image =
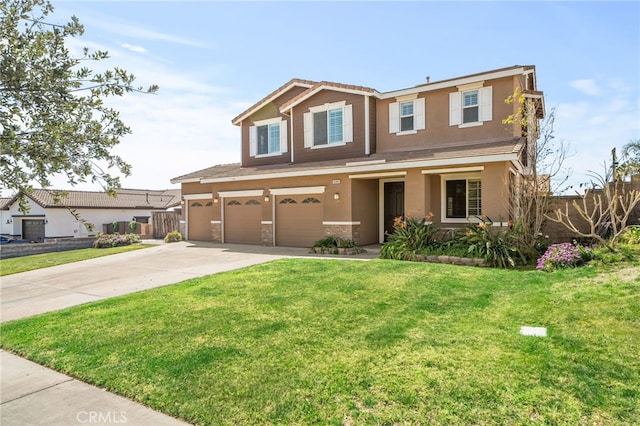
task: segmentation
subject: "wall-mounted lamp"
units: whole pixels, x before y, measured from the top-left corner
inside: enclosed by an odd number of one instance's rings
[[[264,196],[264,202],[268,202],[270,201],[270,197],[268,196]]]
[[[333,194],[334,201],[335,200],[339,200],[340,198],[340,194],[336,192],[336,193]]]
[[[215,202],[213,203],[218,203],[219,201],[220,200],[216,197],[216,199],[215,197],[213,201]]]
[[[7,219],[6,222],[6,224],[11,224],[12,223],[12,219]]]
[[[45,225],[48,224],[48,220],[46,219],[45,218],[43,222]]]

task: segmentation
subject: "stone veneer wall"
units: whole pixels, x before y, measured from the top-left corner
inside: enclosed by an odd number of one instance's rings
[[[0,259],[5,259],[31,255],[80,249],[93,247],[95,239],[94,237],[85,237],[83,238],[72,238],[56,239],[42,243],[30,243],[8,244],[2,245],[0,249]]]
[[[273,225],[270,223],[266,224],[264,222],[261,226],[261,237],[262,245],[265,246],[273,246]]]
[[[359,244],[360,238],[360,225],[344,225],[324,225],[324,235],[337,237],[345,239],[349,239],[353,240],[357,244]]]
[[[212,241],[216,243],[221,243],[222,241],[222,227],[221,223],[211,223],[211,229]]]

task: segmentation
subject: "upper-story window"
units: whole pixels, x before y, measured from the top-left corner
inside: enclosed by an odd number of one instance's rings
[[[250,156],[255,157],[278,155],[287,152],[287,122],[278,117],[273,119],[263,120],[255,122],[249,129],[250,141]]]
[[[343,145],[353,140],[352,119],[352,105],[347,105],[344,101],[310,108],[308,112],[304,114],[304,146],[307,148],[317,148]]]
[[[408,134],[413,134],[420,130],[425,129],[425,98],[415,98],[407,100],[400,100],[389,105],[389,132],[399,135]]]
[[[462,96],[463,98],[463,117],[462,122],[464,123],[479,122],[479,109],[478,94],[478,90],[463,92]]]
[[[468,127],[482,125],[484,121],[492,121],[492,86],[482,87],[482,83],[477,83],[458,87],[459,91],[450,93],[450,126]]]

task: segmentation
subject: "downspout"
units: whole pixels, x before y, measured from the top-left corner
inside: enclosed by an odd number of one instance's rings
[[[364,109],[365,121],[365,156],[369,156],[371,152],[370,151],[370,128],[369,123],[370,119],[369,114],[369,95],[364,95],[365,101]]]
[[[224,197],[220,197],[221,217],[221,243],[225,243],[224,232],[225,227],[224,208]]]
[[[294,163],[294,139],[293,128],[294,130],[293,121],[293,108],[291,108],[290,113],[290,133],[289,131],[291,143],[291,147],[290,151],[291,155],[290,154],[291,163]]]

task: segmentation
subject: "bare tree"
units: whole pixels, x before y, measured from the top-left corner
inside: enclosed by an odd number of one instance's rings
[[[588,189],[578,199],[571,202],[571,210],[569,203],[565,203],[564,209],[558,208],[545,217],[551,220],[561,224],[574,233],[582,237],[594,239],[614,252],[618,240],[627,228],[635,207],[640,203],[640,191],[636,189],[629,183],[614,178],[614,167],[609,168],[605,167],[605,175],[603,176],[591,173],[596,182],[592,182],[592,188]]]
[[[517,218],[516,225],[522,231],[523,249],[529,255],[537,255],[535,247],[540,238],[549,208],[549,198],[551,194],[563,191],[569,176],[569,172],[563,165],[569,154],[568,145],[555,138],[554,125],[556,112],[553,108],[541,123],[542,112],[541,96],[518,89],[504,101],[508,103],[517,103],[518,107],[516,112],[503,120],[504,124],[520,123],[525,139],[522,161],[525,167],[523,172],[512,191],[509,209],[511,218]]]

